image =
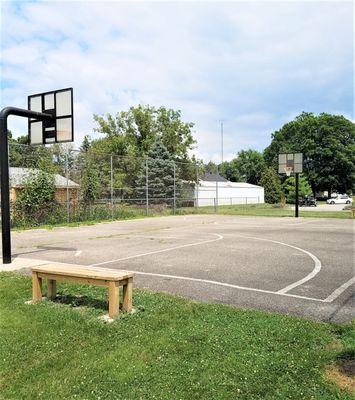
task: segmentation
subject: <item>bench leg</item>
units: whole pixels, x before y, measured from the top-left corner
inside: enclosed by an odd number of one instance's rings
[[[123,286],[123,310],[127,312],[131,312],[132,310],[132,300],[133,282],[133,278],[129,278],[126,285]]]
[[[37,273],[36,272],[32,272],[32,295],[33,293],[32,298],[33,302],[35,302],[41,300],[42,300],[42,293],[41,289],[42,285],[42,278],[39,278]]]
[[[56,298],[56,281],[51,279],[47,279],[47,298],[53,300]]]
[[[118,282],[110,282],[109,285],[109,316],[110,318],[114,318],[118,316],[119,314],[119,296],[120,292],[119,290],[120,288]]]

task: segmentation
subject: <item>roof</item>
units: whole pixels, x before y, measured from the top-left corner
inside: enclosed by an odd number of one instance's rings
[[[225,181],[219,181],[218,184],[219,187],[236,188],[264,188],[261,186],[255,185],[244,182],[231,182],[227,180]],[[199,186],[211,187],[215,187],[217,181],[213,181],[199,180]]]
[[[32,175],[38,174],[41,171],[37,169],[26,168],[14,167],[10,167],[9,169],[10,187],[23,187],[26,179]],[[79,188],[79,184],[76,183],[68,178],[68,184],[66,178],[58,174],[54,174],[55,186],[57,188]]]
[[[228,182],[228,180],[220,175],[218,174],[214,174],[210,172],[206,172],[204,176],[201,179],[201,181],[216,182],[216,181],[221,182]]]

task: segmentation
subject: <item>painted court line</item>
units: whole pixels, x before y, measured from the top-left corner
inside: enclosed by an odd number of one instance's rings
[[[335,300],[337,298],[348,288],[355,283],[355,277],[353,277],[331,293],[324,301],[325,302],[331,302]]]
[[[173,279],[190,281],[210,284],[227,287],[248,291],[264,293],[295,298],[306,300],[314,301],[324,303],[331,303],[337,298],[349,287],[355,282],[355,277],[351,279],[338,288],[329,296],[325,299],[321,299],[298,295],[287,293],[274,292],[272,291],[235,285],[223,282],[188,277],[163,274],[156,273],[152,273],[137,271],[130,271],[138,275],[142,275]]]
[[[292,248],[304,253],[311,257],[315,264],[314,269],[305,277],[295,282],[276,292],[253,289],[256,291],[262,291],[266,293],[271,293],[284,294],[308,281],[318,274],[321,269],[321,262],[316,256],[304,249],[282,242],[269,239],[255,237],[242,235],[237,235],[240,237],[256,240],[260,240],[270,242]],[[102,262],[93,264],[89,266],[99,266],[127,260],[140,257],[167,252],[183,248],[195,246],[203,244],[215,242],[223,239],[222,235],[214,233],[211,234],[217,236],[217,238],[211,240],[196,242],[191,244],[187,244],[149,252],[143,253],[138,254],[126,257]],[[292,297],[296,297],[307,298],[302,296],[292,295]],[[243,287],[236,286],[234,287],[242,289]],[[251,288],[248,288],[244,290],[251,290]]]
[[[196,246],[209,243],[215,242],[223,239],[223,236],[219,234],[212,233],[211,235],[213,235],[217,237],[216,239],[212,239],[183,245],[176,246],[160,250],[159,250],[143,253],[138,254],[126,257],[108,261],[92,264],[89,266],[98,266],[112,263],[120,261],[123,261],[135,258],[156,254],[167,252],[183,248]]]
[[[315,255],[308,251],[298,247],[282,242],[269,239],[254,237],[251,236],[237,235],[244,238],[246,238],[258,240],[270,242],[292,248],[304,253],[311,257],[315,265],[313,270],[305,277],[277,291],[278,294],[285,294],[291,290],[303,284],[316,276],[320,272],[322,267],[321,262]]]
[[[133,272],[138,275],[142,275],[158,277],[165,278],[190,281],[210,284],[227,287],[248,291],[257,292],[276,295],[296,298],[303,299],[320,302],[325,302],[325,300],[292,294],[275,292],[272,291],[235,285],[223,282],[216,281],[189,277],[163,274],[143,272],[139,271],[135,271],[129,270]]]

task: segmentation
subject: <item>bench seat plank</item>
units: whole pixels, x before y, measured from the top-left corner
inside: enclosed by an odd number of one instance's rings
[[[104,268],[91,267],[71,265],[71,266],[64,265],[52,263],[32,267],[32,271],[49,275],[66,276],[99,280],[114,281],[119,281],[131,278],[134,276],[134,272]]]

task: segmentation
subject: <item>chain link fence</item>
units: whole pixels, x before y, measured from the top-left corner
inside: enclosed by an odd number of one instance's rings
[[[78,151],[65,146],[35,148],[23,145],[10,144],[10,194],[12,222],[14,226],[31,225],[55,224],[95,220],[109,220],[129,218],[156,214],[163,215],[204,211],[213,213],[218,211],[220,206],[245,206],[264,202],[263,193],[246,189],[242,184],[230,183],[219,175],[218,168],[212,164],[205,166],[200,163],[186,162],[177,162],[170,159],[119,156],[96,151]]]

